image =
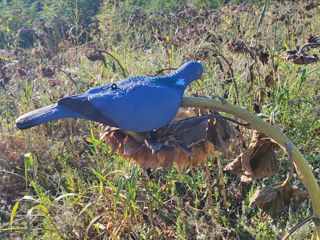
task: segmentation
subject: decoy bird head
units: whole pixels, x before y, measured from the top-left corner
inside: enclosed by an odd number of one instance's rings
[[[201,63],[195,61],[191,61],[184,64],[177,70],[173,73],[172,73],[175,79],[175,85],[178,86],[186,87],[187,86],[192,82],[196,80],[202,80],[203,82],[204,77],[203,72],[203,68]]]

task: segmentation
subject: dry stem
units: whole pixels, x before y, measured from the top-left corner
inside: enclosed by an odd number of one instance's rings
[[[181,106],[184,107],[195,107],[209,109],[222,112],[228,113],[241,119],[251,124],[252,128],[256,129],[260,131],[274,140],[285,150],[287,149],[287,144],[289,143],[291,147],[294,164],[299,177],[306,188],[310,196],[312,202],[313,210],[315,216],[318,220],[320,216],[320,190],[319,186],[307,161],[298,149],[282,132],[278,127],[273,126],[259,118],[255,116],[245,109],[236,106],[229,103],[225,101],[221,101],[212,99],[197,97],[184,97]],[[320,221],[314,221],[317,234],[317,240],[320,240]]]

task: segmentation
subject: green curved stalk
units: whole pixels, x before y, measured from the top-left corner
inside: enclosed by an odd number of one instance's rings
[[[296,171],[297,171],[299,177],[306,188],[310,196],[312,203],[313,210],[315,217],[320,218],[320,189],[318,184],[307,161],[301,153],[293,143],[282,132],[279,128],[274,126],[255,116],[245,109],[231,104],[227,102],[223,101],[206,98],[198,97],[184,97],[181,104],[182,107],[196,107],[201,108],[210,109],[231,114],[241,119],[242,120],[251,124],[251,127],[260,131],[274,140],[286,151],[286,143],[290,143],[292,150],[292,154]],[[317,234],[317,240],[320,240],[320,221],[314,221]]]

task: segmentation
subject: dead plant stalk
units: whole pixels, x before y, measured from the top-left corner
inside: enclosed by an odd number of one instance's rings
[[[318,218],[320,217],[320,189],[318,184],[307,161],[298,149],[278,127],[274,126],[255,116],[245,109],[231,104],[225,101],[218,100],[199,97],[184,97],[181,106],[184,107],[194,107],[214,110],[231,114],[250,124],[252,128],[260,131],[274,140],[286,151],[286,144],[290,143],[292,150],[292,154],[296,171],[297,171],[299,177],[306,188],[310,196],[312,203],[314,216]],[[316,232],[317,240],[320,240],[320,221],[314,221]]]

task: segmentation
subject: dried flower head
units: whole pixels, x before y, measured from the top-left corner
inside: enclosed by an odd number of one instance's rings
[[[238,39],[232,38],[225,44],[225,49],[231,52],[236,54],[237,53],[249,53],[252,51],[249,48],[242,40]]]
[[[286,60],[287,61],[292,62],[296,64],[303,65],[314,63],[320,60],[316,54],[306,54],[301,51],[293,50],[287,50],[289,51],[285,51],[279,56],[282,58]]]
[[[140,164],[143,169],[151,168],[155,169],[160,166],[166,168],[171,167],[174,163],[181,170],[189,168],[192,169],[198,165],[202,165],[206,160],[209,149],[214,149],[213,144],[217,144],[217,149],[221,149],[225,147],[227,141],[231,134],[224,134],[223,128],[229,129],[230,127],[226,121],[220,119],[215,121],[206,115],[200,116],[192,109],[181,108],[174,121],[163,128],[145,133],[128,133],[120,129],[107,126],[103,126],[101,131],[100,138],[105,138],[106,142],[112,148],[112,154],[116,152],[127,159],[131,159]],[[214,143],[211,139],[215,139]]]
[[[41,65],[38,67],[38,71],[41,75],[41,76],[49,78],[53,77],[55,74],[55,68],[51,66]]]
[[[16,70],[17,75],[21,77],[23,77],[27,76],[27,70],[23,69],[25,68],[17,67]]]
[[[105,59],[104,55],[99,51],[91,50],[93,51],[90,51],[84,55],[86,56],[88,60],[93,61],[104,61]]]

